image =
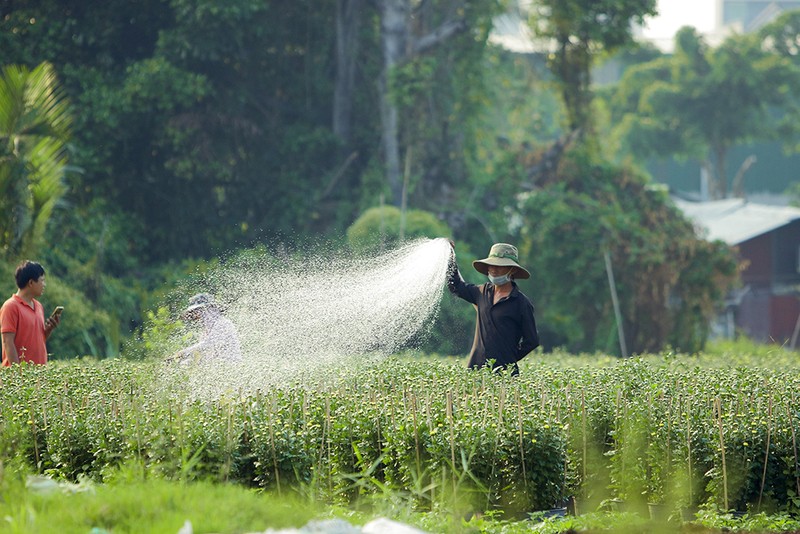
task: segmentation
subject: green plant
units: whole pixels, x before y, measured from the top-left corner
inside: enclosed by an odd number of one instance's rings
[[[444,359],[396,356],[353,373],[334,369],[319,382],[285,383],[267,390],[216,398],[200,398],[187,386],[190,369],[165,367],[159,360],[55,362],[46,367],[20,366],[0,370],[0,453],[31,470],[74,482],[83,475],[100,482],[115,476],[117,466],[132,465],[145,476],[184,481],[234,482],[283,494],[300,492],[306,499],[355,506],[361,503],[401,496],[413,508],[432,512],[442,507],[461,514],[496,510],[508,519],[555,507],[573,495],[585,513],[612,499],[623,499],[628,507],[643,513],[646,502],[663,503],[673,516],[683,508],[703,507],[712,512],[790,513],[797,509],[798,475],[796,389],[800,384],[800,360],[776,370],[754,367],[729,368],[721,358],[657,355],[624,361],[563,354],[526,358],[519,377],[500,376],[488,370],[471,371]]]
[[[162,359],[170,356],[188,344],[189,338],[182,322],[174,320],[166,307],[159,307],[155,312],[151,311],[146,312],[146,319],[141,331],[141,352],[132,351],[127,354],[129,358],[153,358]]]
[[[0,214],[0,235],[3,246],[3,254],[7,259],[19,254],[26,256],[38,253],[53,210],[66,191],[64,180],[68,162],[66,146],[70,136],[71,119],[68,102],[56,76],[55,68],[50,63],[43,63],[31,70],[23,66],[5,66],[0,74]]]
[[[402,232],[404,239],[410,239],[422,237],[434,238],[450,236],[451,232],[445,223],[437,219],[435,215],[421,210],[408,210],[404,213],[399,209],[393,206],[383,206],[368,209],[347,229],[348,242],[353,249],[361,251],[391,248],[396,245]]]

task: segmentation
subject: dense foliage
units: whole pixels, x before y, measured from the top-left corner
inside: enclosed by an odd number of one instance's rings
[[[797,498],[800,475],[795,436],[800,422],[796,404],[797,362],[791,358],[764,369],[756,359],[734,370],[730,355],[691,362],[671,355],[658,359],[587,364],[564,353],[558,358],[528,360],[519,378],[469,371],[443,362],[389,359],[374,367],[347,369],[321,378],[317,384],[287,384],[240,397],[203,400],[180,388],[181,378],[154,364],[76,362],[37,368],[20,367],[2,372],[0,394],[0,452],[4,458],[18,457],[36,470],[72,480],[83,474],[101,481],[113,467],[133,461],[168,478],[226,480],[283,491],[298,487],[320,499],[343,503],[386,490],[407,492],[422,509],[445,497],[473,511],[501,509],[508,514],[548,509],[573,496],[582,511],[590,511],[613,496],[633,507],[662,502],[671,509],[705,507],[716,510],[798,512]]]
[[[34,66],[45,60],[53,63],[74,106],[75,151],[71,163],[84,171],[72,178],[70,200],[85,208],[100,196],[146,233],[134,251],[144,265],[169,259],[222,253],[278,233],[285,239],[321,233],[340,233],[366,207],[375,206],[382,193],[392,203],[381,169],[379,102],[374,81],[384,67],[378,44],[381,12],[364,2],[354,29],[357,41],[353,89],[345,96],[352,109],[347,138],[340,138],[332,122],[335,76],[342,67],[330,53],[336,38],[335,3],[293,2],[291,8],[272,2],[241,0],[223,5],[213,1],[156,0],[136,3],[111,1],[99,9],[88,9],[80,2],[26,1],[0,10],[0,42],[5,62]],[[447,2],[430,2],[414,14],[414,30],[423,36],[447,18],[457,18],[470,28],[437,47],[414,54],[392,71],[387,97],[402,116],[399,134],[406,167],[408,196],[421,208],[430,209],[467,177],[464,149],[472,136],[468,134],[485,103],[482,63],[494,2],[485,2],[451,12]]]
[[[633,42],[632,23],[643,24],[645,16],[656,14],[656,0],[615,0],[607,1],[585,0],[541,0],[533,4],[534,16],[533,26],[538,35],[552,41],[552,50],[549,56],[550,66],[558,82],[559,90],[567,110],[569,130],[593,128],[591,80],[591,69],[598,55],[605,53],[611,53]]]
[[[664,192],[633,168],[599,163],[584,152],[576,150],[565,155],[555,180],[538,182],[535,189],[520,199],[520,211],[523,218],[537,223],[522,226],[523,257],[536,275],[536,286],[548,289],[539,292],[546,345],[565,345],[576,351],[599,349],[609,352],[620,352],[608,276],[613,276],[620,304],[623,329],[628,354],[657,351],[668,345],[691,353],[703,348],[717,304],[736,279],[737,263],[734,254],[722,243],[697,240],[692,224],[681,217]],[[603,258],[607,253],[610,261],[607,267]]]
[[[631,24],[654,12],[654,0],[536,2],[530,23],[536,34],[556,44],[551,53],[516,54],[490,44],[491,23],[504,6],[500,1],[410,0],[295,2],[176,0],[111,1],[90,8],[82,1],[27,0],[0,5],[0,47],[8,73],[40,80],[27,86],[50,99],[29,98],[25,118],[47,118],[49,102],[55,112],[52,145],[35,153],[40,163],[21,153],[8,157],[12,141],[28,134],[3,111],[0,183],[4,188],[0,246],[12,265],[23,252],[43,262],[51,279],[45,306],[68,305],[63,325],[47,346],[58,357],[115,355],[177,280],[243,248],[265,252],[325,238],[343,246],[348,228],[366,242],[380,242],[380,214],[400,209],[397,237],[450,235],[462,249],[480,256],[495,241],[516,243],[535,275],[522,289],[534,300],[549,346],[562,345],[583,350],[610,349],[614,322],[596,252],[607,250],[620,277],[623,322],[632,351],[659,350],[669,344],[689,351],[703,347],[708,319],[731,277],[731,263],[722,248],[695,240],[666,196],[648,191],[650,178],[626,165],[614,168],[630,147],[611,135],[600,138],[606,111],[614,123],[646,125],[656,103],[661,116],[691,118],[672,111],[669,99],[650,100],[641,85],[624,82],[616,100],[607,88],[604,106],[594,99],[589,68],[618,49],[625,51],[628,65],[648,61],[657,54],[632,50]],[[665,65],[684,75],[659,86],[663,94],[686,93],[684,82],[699,83],[707,100],[722,105],[716,93],[738,88],[730,98],[751,103],[749,119],[738,124],[726,110],[726,146],[767,125],[766,104],[775,105],[798,67],[791,48],[797,20],[786,15],[750,40],[732,40],[713,54],[683,33],[676,56],[628,70],[654,76],[643,81],[669,81]],[[446,321],[459,339],[435,338],[427,350],[463,352],[472,318],[444,307]],[[668,123],[667,130],[686,133],[679,145],[660,142],[659,148],[696,146],[697,130]],[[768,77],[756,85],[734,65],[743,60]],[[16,91],[0,92],[0,110],[13,110]],[[792,120],[781,120],[777,132],[790,138]],[[775,98],[762,99],[764,85],[775,89]],[[581,131],[577,143],[563,131]]]
[[[798,98],[792,89],[800,79],[800,71],[789,55],[776,52],[769,47],[781,46],[772,33],[784,28],[786,16],[772,26],[765,27],[760,34],[733,36],[714,49],[692,28],[684,27],[675,38],[676,49],[674,54],[637,65],[627,71],[612,99],[612,117],[618,135],[624,139],[626,151],[637,157],[659,156],[663,158],[677,155],[698,160],[707,169],[709,178],[708,191],[711,198],[718,199],[726,198],[730,192],[737,196],[744,196],[744,174],[752,162],[738,162],[735,169],[727,169],[727,155],[736,144],[761,140],[779,140],[788,146],[796,145],[798,136],[797,121]]]
[[[0,240],[3,257],[8,258],[36,252],[41,245],[51,214],[65,192],[63,177],[67,163],[66,145],[69,139],[71,118],[68,107],[52,65],[43,63],[31,71],[25,67],[6,66],[0,74],[0,172]]]

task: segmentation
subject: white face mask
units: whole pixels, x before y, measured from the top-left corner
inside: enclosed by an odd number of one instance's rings
[[[487,275],[489,280],[493,285],[497,286],[506,284],[512,281],[511,274],[511,270],[510,272],[503,275],[497,276]]]

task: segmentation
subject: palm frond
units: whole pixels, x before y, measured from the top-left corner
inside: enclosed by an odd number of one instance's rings
[[[7,255],[24,251],[30,253],[41,243],[48,222],[55,207],[66,191],[63,178],[68,164],[66,146],[72,121],[68,103],[60,89],[54,69],[50,64],[44,63],[32,70],[19,66],[5,66],[0,73],[0,240],[0,250]]]

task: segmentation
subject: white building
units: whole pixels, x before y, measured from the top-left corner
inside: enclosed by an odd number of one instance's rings
[[[721,30],[731,30],[741,33],[748,33],[756,30],[772,21],[784,12],[800,9],[800,0],[717,0],[718,4],[717,11],[717,28]]]

